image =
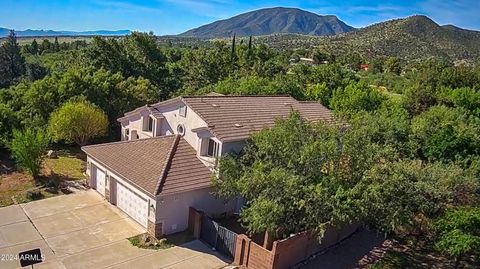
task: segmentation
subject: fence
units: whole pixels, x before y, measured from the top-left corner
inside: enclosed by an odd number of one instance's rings
[[[300,233],[286,239],[274,241],[271,250],[265,248],[255,243],[247,236],[242,234],[238,236],[234,263],[250,269],[284,269],[289,268],[313,255],[334,245],[343,239],[349,236],[356,231],[359,226],[358,224],[352,224],[341,229],[333,227],[329,228],[325,233],[324,237],[320,243],[316,236],[307,232]]]
[[[189,217],[189,230],[193,233],[195,237],[201,239],[222,253],[234,259],[234,263],[248,269],[287,269],[305,260],[314,254],[333,246],[356,231],[360,225],[356,224],[348,225],[342,228],[335,227],[331,227],[327,229],[321,242],[319,242],[317,237],[313,234],[306,232],[300,233],[285,239],[274,241],[273,244],[266,243],[262,246],[254,242],[251,238],[244,234],[237,234],[214,221],[201,212],[197,211],[193,208],[190,208]]]
[[[234,258],[236,248],[237,238],[238,235],[234,232],[221,225],[217,222],[211,219],[207,215],[190,208],[190,214],[189,227],[196,237],[200,239],[211,246],[221,253],[227,256],[232,259]],[[201,231],[197,231],[198,227]]]

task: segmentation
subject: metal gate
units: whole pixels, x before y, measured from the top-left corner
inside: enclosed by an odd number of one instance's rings
[[[205,215],[203,215],[201,225],[200,238],[205,242],[214,248],[221,253],[233,259],[235,253],[236,241],[238,235],[234,232],[222,226]]]

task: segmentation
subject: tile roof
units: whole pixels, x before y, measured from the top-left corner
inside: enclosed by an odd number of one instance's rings
[[[247,139],[252,133],[257,132],[264,128],[273,126],[277,118],[284,118],[289,116],[292,110],[296,110],[300,112],[303,117],[310,121],[324,121],[329,123],[335,121],[333,113],[328,109],[319,103],[315,102],[300,102],[289,96],[204,96],[202,97],[183,97],[184,102],[202,118],[207,123],[209,128],[216,137],[222,141],[233,141]]]
[[[177,135],[159,137],[94,145],[81,148],[89,156],[119,176],[128,181],[141,190],[153,197],[161,193],[166,194],[181,192],[203,188],[210,186],[212,173],[196,156],[196,152],[184,139]]]

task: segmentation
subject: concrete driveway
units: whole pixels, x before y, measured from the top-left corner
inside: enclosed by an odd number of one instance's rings
[[[126,238],[142,233],[143,229],[117,208],[107,203],[93,189],[74,194],[61,196],[19,205],[0,208],[0,269],[19,268],[19,261],[14,259],[19,252],[40,247],[45,261],[34,268],[64,268],[73,269],[80,268],[187,268],[220,268],[226,265],[225,261],[198,240],[164,250],[152,250],[142,249],[132,246]]]

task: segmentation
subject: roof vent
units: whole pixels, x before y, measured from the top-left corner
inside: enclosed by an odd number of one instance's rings
[[[216,108],[220,107],[220,106],[216,104],[212,104],[212,107]]]
[[[292,106],[292,104],[290,103],[285,102],[284,105],[285,106]]]
[[[242,126],[244,125],[237,123],[233,125],[237,128],[239,128],[244,127]]]

